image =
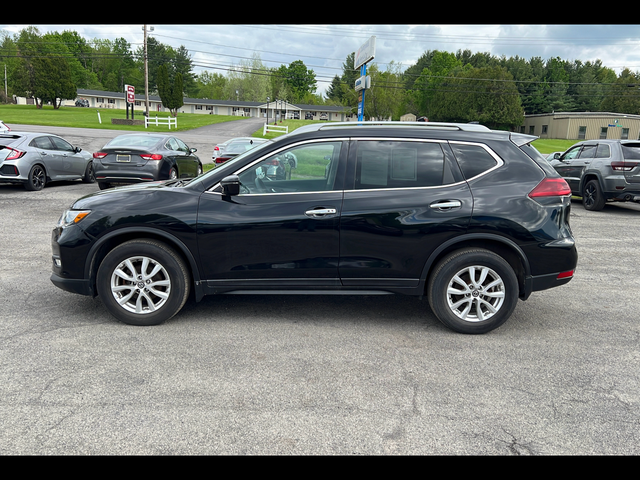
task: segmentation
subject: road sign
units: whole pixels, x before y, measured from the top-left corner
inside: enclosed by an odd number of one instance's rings
[[[134,103],[135,101],[135,87],[131,85],[125,85],[125,90],[128,104],[129,103]]]
[[[354,69],[358,69],[358,68],[372,60],[375,56],[376,42],[376,36],[371,36],[369,40],[359,48],[354,59]]]

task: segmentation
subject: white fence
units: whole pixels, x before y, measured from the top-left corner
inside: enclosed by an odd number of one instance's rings
[[[156,125],[154,126],[163,125],[168,125],[169,131],[172,125],[177,129],[177,117],[160,117],[160,118],[156,116],[155,119],[147,117],[145,117],[145,129],[150,125]]]
[[[288,126],[270,125],[266,123],[265,123],[263,131],[263,135],[266,135],[267,132],[288,133]]]

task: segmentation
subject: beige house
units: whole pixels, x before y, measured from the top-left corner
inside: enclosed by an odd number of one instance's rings
[[[636,140],[640,139],[640,115],[605,112],[553,112],[555,113],[529,115],[525,116],[524,125],[520,127],[520,132],[535,135],[541,138],[583,140],[606,139],[627,139]]]

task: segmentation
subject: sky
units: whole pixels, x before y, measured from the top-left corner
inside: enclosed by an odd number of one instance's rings
[[[377,37],[375,57],[370,63],[376,63],[381,70],[386,70],[392,64],[399,64],[402,71],[414,64],[423,53],[430,50],[453,52],[467,49],[473,52],[487,52],[495,56],[517,56],[525,58],[540,57],[544,60],[555,57],[570,61],[579,60],[583,62],[599,60],[618,74],[625,67],[635,72],[640,70],[640,25],[555,24],[551,25],[485,25],[481,24],[453,25],[418,25],[384,24],[362,25],[336,24],[265,24],[248,25],[194,24],[182,25],[148,24],[147,29],[154,28],[149,34],[159,42],[177,48],[183,45],[191,54],[195,74],[206,70],[212,73],[226,74],[229,69],[257,55],[264,65],[273,68],[299,59],[315,72],[319,94],[323,94],[334,76],[342,74],[342,66],[348,54],[356,51],[373,36]],[[96,25],[74,24],[34,24],[42,34],[49,32],[75,31],[88,40],[125,38],[135,50],[143,44],[143,24],[116,24]],[[0,30],[12,35],[29,25],[23,24],[0,24]]]

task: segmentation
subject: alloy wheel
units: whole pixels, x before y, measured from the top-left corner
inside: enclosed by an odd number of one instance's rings
[[[463,320],[470,322],[479,322],[487,320],[497,313],[503,305],[505,297],[505,286],[501,277],[493,270],[485,266],[468,266],[455,274],[447,286],[447,299],[449,307],[454,315]]]
[[[168,273],[164,266],[154,259],[144,256],[135,256],[122,261],[112,273],[110,285],[112,295],[118,304],[127,311],[137,314],[148,314],[156,311],[164,305],[169,297],[171,290],[171,281]]]

